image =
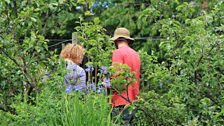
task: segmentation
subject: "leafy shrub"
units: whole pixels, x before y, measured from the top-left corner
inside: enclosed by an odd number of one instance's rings
[[[223,115],[224,102],[223,98],[224,94],[223,90],[224,52],[223,19],[223,1],[211,1],[209,10],[197,10],[201,7],[188,2],[172,1],[150,1],[151,6],[141,4],[137,4],[130,8],[127,6],[135,1],[124,1],[125,7],[121,4],[117,4],[123,8],[118,8],[116,4],[110,3],[111,7],[103,14],[103,18],[107,18],[103,24],[107,27],[127,26],[135,34],[141,36],[158,36],[164,38],[160,41],[156,41],[148,40],[144,43],[135,43],[137,49],[140,49],[139,53],[141,58],[141,93],[138,100],[131,105],[131,109],[140,108],[145,112],[143,117],[140,112],[135,115],[147,125],[220,125],[224,124]],[[63,82],[63,77],[66,72],[64,62],[59,60],[58,55],[53,51],[48,51],[48,41],[45,36],[64,35],[67,33],[68,22],[78,20],[79,15],[75,15],[70,12],[77,5],[85,5],[83,2],[77,4],[73,1],[71,5],[64,1],[53,1],[46,3],[41,1],[29,3],[26,7],[26,1],[22,2],[15,12],[18,2],[8,1],[0,1],[0,11],[2,14],[0,17],[0,42],[0,85],[0,118],[3,120],[0,125],[114,125],[110,120],[110,97],[92,91],[87,95],[83,95],[77,92],[70,94],[66,94]],[[93,22],[74,22],[78,25],[75,30],[82,45],[86,48],[86,57],[83,66],[92,65],[94,71],[87,72],[88,78],[88,86],[94,83],[96,87],[108,83],[103,78],[109,78],[109,74],[99,74],[105,72],[102,66],[109,67],[111,62],[111,53],[114,48],[113,43],[109,40],[109,36],[105,34],[105,30],[101,25],[99,18],[93,18]],[[121,17],[114,22],[108,16],[113,17],[119,13]],[[67,14],[71,16],[64,21]],[[44,79],[46,72],[50,74]],[[199,6],[199,2],[194,3]]]

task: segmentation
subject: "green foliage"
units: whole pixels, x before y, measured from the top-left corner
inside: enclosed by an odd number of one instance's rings
[[[103,126],[108,125],[108,126],[112,125],[110,118],[110,114],[111,108],[108,102],[108,97],[102,94],[97,94],[93,92],[86,96],[80,92],[74,92],[71,94],[65,94],[64,88],[57,88],[59,89],[52,88],[57,85],[51,87],[47,86],[38,94],[36,98],[35,105],[32,105],[21,102],[11,105],[17,109],[17,115],[12,115],[8,113],[1,112],[1,117],[7,119],[2,122],[2,124],[7,125],[79,125],[92,126],[96,125]],[[49,81],[48,84],[52,84],[52,81]]]
[[[0,2],[1,20],[1,28],[6,27],[7,25],[8,29],[1,29],[1,32],[5,31],[6,33],[10,33],[10,32],[14,33],[15,37],[18,39],[27,35],[30,34],[31,31],[35,31],[44,35],[51,36],[59,35],[60,36],[65,36],[73,31],[73,29],[74,28],[70,29],[71,22],[79,19],[79,17],[83,14],[74,9],[77,4],[79,4],[71,0],[65,0],[55,1],[57,0],[49,1],[40,0],[35,2],[27,1],[20,1],[22,2],[16,1],[2,1]],[[73,11],[77,11],[77,13],[73,13]],[[73,27],[76,25],[72,24]]]
[[[132,83],[136,81],[135,78],[135,74],[130,72],[130,68],[125,64],[121,64],[117,63],[116,65],[115,63],[113,67],[112,65],[109,69],[111,75],[110,75],[112,79],[111,82],[111,88],[115,90],[116,91],[121,94],[121,92],[125,90],[127,91],[128,88],[127,87],[132,84]]]
[[[93,22],[85,22],[80,24],[80,26],[77,26],[76,29],[80,43],[81,44],[85,47],[86,51],[86,53],[85,55],[90,63],[95,67],[96,66],[100,66],[98,67],[105,66],[109,66],[109,65],[111,62],[111,58],[108,57],[111,57],[112,51],[114,49],[113,42],[109,40],[109,36],[104,33],[105,31],[105,29],[100,25],[100,21],[99,18],[95,18],[94,17]]]
[[[108,126],[112,125],[111,119],[110,118],[110,114],[111,108],[109,104],[108,103],[108,97],[104,97],[106,96],[102,94],[96,94],[93,92],[90,93],[90,94],[86,96],[78,94],[73,94],[72,96],[68,96],[65,100],[61,106],[63,106],[62,113],[60,114],[61,116],[63,126],[64,125],[79,125],[92,126],[96,125],[103,126],[108,125]]]
[[[223,117],[222,107],[223,102],[222,98],[223,86],[223,65],[219,64],[223,61],[223,35],[215,34],[213,30],[208,30],[214,28],[207,25],[206,15],[190,19],[186,19],[181,25],[179,21],[172,19],[164,19],[163,24],[161,22],[160,35],[168,39],[162,40],[159,45],[158,53],[152,53],[152,56],[147,55],[147,53],[143,51],[139,52],[141,57],[142,65],[142,76],[141,80],[144,86],[142,96],[141,96],[145,101],[142,107],[146,107],[148,113],[152,114],[148,124],[163,125],[189,125],[192,123],[196,125],[221,125],[223,122],[222,115]],[[158,64],[157,57],[159,54],[164,54],[160,58],[164,59]]]
[[[0,125],[103,125],[113,125],[110,120],[110,113],[111,109],[108,100],[110,97],[92,92],[86,95],[75,92],[72,94],[65,94],[65,88],[63,83],[63,79],[65,72],[65,63],[59,60],[58,56],[55,51],[49,51],[47,37],[70,37],[72,32],[78,35],[79,41],[86,49],[86,57],[84,63],[93,65],[96,71],[88,73],[88,83],[94,81],[99,84],[103,81],[101,80],[109,75],[99,75],[101,66],[110,66],[112,50],[116,49],[106,33],[111,33],[116,27],[121,26],[127,27],[131,32],[133,37],[151,37],[144,41],[136,40],[133,47],[139,50],[141,61],[141,87],[139,99],[129,106],[131,109],[138,108],[143,109],[145,113],[137,113],[137,117],[147,125],[223,125],[224,107],[224,72],[224,60],[223,12],[224,14],[223,0],[213,0],[209,1],[208,8],[203,9],[201,5],[203,1],[194,2],[185,0],[153,0],[149,1],[143,0],[139,1],[127,0],[122,1],[112,0],[104,1],[98,0],[95,2],[91,0],[87,1],[79,0],[78,2],[71,0],[47,1],[41,0],[33,2],[27,1],[16,1],[4,0],[0,2],[0,72],[0,118],[3,120]],[[123,84],[129,85],[133,81],[133,74],[129,73],[127,67],[121,66],[122,70],[119,74],[118,78],[112,80],[112,87],[121,91],[124,89]],[[117,74],[115,69],[110,67],[111,75]],[[50,75],[46,77],[46,72]]]
[[[159,1],[155,0],[151,1],[145,1],[124,1],[120,2],[114,1],[110,4],[111,7],[107,8],[102,14],[100,19],[104,21],[104,26],[114,29],[117,27],[122,26],[126,27],[131,31],[132,36],[153,37],[145,41],[135,41],[136,45],[132,46],[137,49],[141,49],[139,52],[141,59],[141,94],[140,99],[142,99],[141,103],[141,107],[146,109],[149,119],[145,120],[150,125],[222,125],[223,121],[223,108],[223,65],[219,64],[223,62],[223,21],[223,1],[209,1],[209,6],[207,10],[201,8],[203,1],[191,2],[184,2],[177,0],[173,1]]]
[[[84,12],[80,12],[81,14],[75,13],[73,11],[77,4],[83,5],[73,1],[50,1],[46,2],[41,0],[35,2],[23,1],[20,3],[17,1],[1,1],[0,4],[1,19],[0,24],[1,27],[0,32],[1,33],[0,38],[0,69],[1,74],[0,77],[0,113],[2,119],[6,119],[0,124],[7,125],[59,125],[57,124],[66,125],[68,120],[68,122],[73,121],[77,122],[78,119],[82,118],[82,120],[86,119],[88,113],[93,118],[80,123],[87,125],[105,125],[110,123],[109,115],[110,111],[109,104],[104,104],[107,103],[107,97],[99,96],[101,95],[92,94],[85,98],[86,102],[71,98],[71,101],[67,101],[68,105],[65,109],[65,101],[68,100],[65,96],[64,90],[63,78],[66,72],[64,62],[59,60],[58,55],[53,51],[48,51],[48,41],[44,37],[57,35],[59,36],[63,36],[69,33],[68,27],[73,29],[75,27],[68,26],[69,22],[76,20]],[[67,117],[67,115],[75,114],[78,112],[83,114],[82,116],[78,115],[75,117]],[[78,108],[82,108],[84,109],[74,110],[73,108],[74,100]],[[95,31],[96,35],[98,34],[98,30],[100,26],[98,26],[90,32]],[[97,41],[101,41],[108,36],[102,35],[103,37]],[[66,110],[70,108],[72,112]],[[92,122],[94,118],[96,123]],[[88,112],[83,113],[86,109]],[[97,19],[95,19],[95,23],[97,23]],[[102,50],[100,54],[104,54]],[[61,114],[60,111],[64,111]],[[100,113],[96,113],[97,110]]]
[[[92,65],[94,69],[94,73],[90,72],[88,72],[88,80],[87,84],[95,82],[93,83],[98,84],[96,83],[101,82],[103,78],[102,76],[98,74],[100,72],[100,68],[103,66],[105,66],[107,67],[111,65],[112,50],[115,48],[112,41],[109,40],[109,36],[105,34],[105,29],[100,25],[100,21],[99,18],[95,18],[94,17],[93,22],[82,22],[82,20],[78,23],[80,23],[80,26],[78,26],[75,28],[77,32],[74,34],[77,34],[79,40],[79,44],[83,45],[85,49],[85,58],[84,62],[89,65]]]

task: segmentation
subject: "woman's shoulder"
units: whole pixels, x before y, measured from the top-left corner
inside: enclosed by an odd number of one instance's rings
[[[77,70],[78,67],[79,66],[73,63],[69,62],[68,61],[66,69],[67,68],[69,70]]]
[[[81,66],[77,65],[77,70],[84,71],[84,70]]]

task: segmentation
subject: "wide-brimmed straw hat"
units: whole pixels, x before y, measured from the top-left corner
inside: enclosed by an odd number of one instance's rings
[[[124,38],[130,40],[134,41],[133,40],[135,39],[130,37],[130,33],[126,28],[122,27],[118,28],[117,28],[114,33],[114,36],[110,39],[114,41],[118,39],[119,38]]]

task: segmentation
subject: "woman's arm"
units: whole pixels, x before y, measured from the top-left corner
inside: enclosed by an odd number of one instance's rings
[[[86,74],[84,69],[82,67],[79,74],[80,80],[81,87],[82,85],[85,89],[86,87]]]

